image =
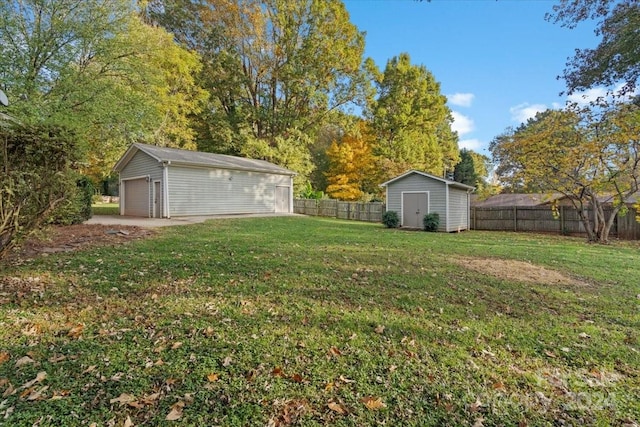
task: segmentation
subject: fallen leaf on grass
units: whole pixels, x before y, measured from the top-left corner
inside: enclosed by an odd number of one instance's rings
[[[1,364],[10,360],[10,356],[9,353],[4,352],[0,352],[0,364]]]
[[[278,377],[284,377],[285,375],[281,367],[275,367],[271,372],[272,375]]]
[[[154,393],[149,395],[148,395],[141,398],[141,401],[145,404],[150,405],[157,401],[160,396],[160,393]]]
[[[48,390],[49,386],[44,386],[37,390],[33,390],[26,398],[26,400],[30,401],[41,400],[43,399],[43,395],[46,390]]]
[[[355,380],[352,380],[341,375],[339,378],[339,380],[345,383],[355,383]]]
[[[304,382],[304,378],[299,374],[295,373],[297,374],[293,374],[290,378],[295,382],[300,383]]]
[[[79,338],[82,334],[84,329],[84,325],[82,324],[78,324],[69,329],[68,333],[67,331],[67,335],[73,338]]]
[[[28,364],[35,363],[35,362],[31,357],[27,356],[23,356],[23,357],[17,360],[15,366],[17,368]]]
[[[227,367],[231,365],[232,363],[232,358],[229,356],[227,356],[223,361],[222,365],[225,367]]]
[[[128,416],[125,421],[123,425],[123,427],[133,427],[134,425],[130,417],[131,416]]]
[[[5,390],[2,395],[3,398],[5,398],[16,393],[16,390],[10,382],[8,386]]]
[[[219,377],[220,376],[216,373],[210,373],[211,374],[207,375],[207,378],[209,382],[214,382],[218,381]]]
[[[344,408],[344,406],[338,403],[334,402],[329,402],[327,406],[333,411],[341,415],[345,415],[349,412]]]
[[[329,351],[328,353],[329,357],[337,357],[341,355],[342,355],[342,353],[337,347],[333,346],[332,346]]]
[[[129,404],[130,403],[136,401],[136,397],[130,394],[124,393],[122,393],[119,397],[111,399],[109,403],[118,403],[121,405]]]
[[[548,357],[554,358],[558,357],[552,352],[547,350],[544,351],[545,355],[549,356]]]
[[[385,326],[381,325],[379,325],[374,329],[375,333],[379,334],[383,334],[385,329]]]
[[[47,378],[47,373],[44,371],[40,371],[33,380],[29,381],[21,386],[22,389],[26,389],[33,386],[34,384],[42,382],[43,380]]]
[[[367,396],[369,397],[365,397],[360,400],[369,410],[376,410],[386,408],[386,404],[383,402],[381,398],[377,398],[372,396]]]
[[[176,403],[171,407],[171,411],[167,415],[165,419],[169,421],[174,421],[179,419],[182,417],[183,409],[185,405],[184,401],[180,401]]]

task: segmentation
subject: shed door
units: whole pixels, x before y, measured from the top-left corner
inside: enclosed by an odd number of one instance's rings
[[[123,181],[124,189],[124,215],[133,216],[149,217],[150,210],[149,209],[149,185],[146,178],[136,179]]]
[[[279,213],[289,213],[290,211],[289,200],[290,202],[290,188],[283,186],[276,186],[276,204],[275,211]]]
[[[428,200],[427,193],[403,193],[402,202],[402,226],[412,228],[423,228],[423,218],[428,212]]]

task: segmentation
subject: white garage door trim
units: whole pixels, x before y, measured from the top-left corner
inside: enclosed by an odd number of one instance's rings
[[[121,212],[122,215],[144,217],[149,217],[150,211],[149,201],[150,199],[150,181],[148,176],[141,176],[122,179]]]

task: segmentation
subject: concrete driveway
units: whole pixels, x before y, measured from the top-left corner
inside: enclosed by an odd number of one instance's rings
[[[280,216],[291,216],[297,214],[282,214],[247,214],[225,215],[199,216],[178,217],[169,219],[163,218],[149,218],[114,215],[95,215],[83,223],[88,224],[113,225],[120,225],[137,226],[147,228],[192,224],[199,223],[214,219],[237,218],[267,217]]]

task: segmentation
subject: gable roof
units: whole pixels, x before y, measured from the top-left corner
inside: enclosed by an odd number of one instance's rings
[[[556,202],[568,201],[568,197],[560,193],[507,193],[503,194],[493,195],[483,200],[472,199],[471,203],[473,207],[487,208],[496,207],[530,207],[546,205]],[[613,196],[609,195],[603,195],[598,197],[599,202],[605,204],[610,204],[613,200]],[[632,204],[638,201],[640,193],[636,193],[625,200],[625,203]]]
[[[423,172],[415,170],[410,170],[401,175],[379,185],[382,187],[387,186],[392,183],[396,181],[400,180],[412,174],[416,174],[438,181],[443,183],[446,185],[464,190],[469,191],[475,190],[475,187],[454,181],[449,180],[433,175]]]
[[[546,203],[550,203],[562,197],[562,195],[558,193],[551,194],[545,193],[506,193],[504,194],[492,195],[484,200],[476,201],[472,201],[472,205],[476,207],[502,207],[506,206],[513,207],[528,207],[541,205]]]
[[[139,143],[133,143],[112,170],[119,172],[123,170],[126,165],[139,150],[155,159],[159,162],[166,163],[173,165],[196,166],[213,168],[237,170],[272,173],[292,176],[298,173],[266,161],[214,153],[208,153],[174,148],[162,147]]]

